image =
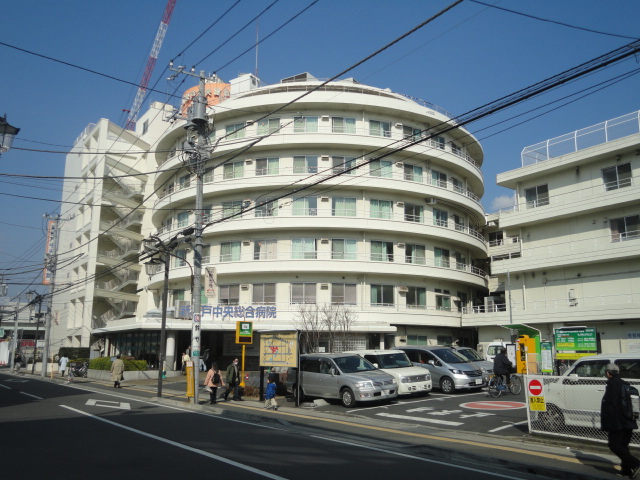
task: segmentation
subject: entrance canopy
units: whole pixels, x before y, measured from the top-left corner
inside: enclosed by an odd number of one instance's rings
[[[516,330],[518,333],[518,335],[527,335],[533,338],[541,338],[541,332],[539,329],[523,324],[500,324],[498,326],[512,330]]]

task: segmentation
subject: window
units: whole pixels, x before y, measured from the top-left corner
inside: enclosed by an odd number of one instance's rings
[[[316,303],[316,283],[291,283],[291,304],[311,304]]]
[[[188,226],[189,224],[189,212],[181,212],[177,214],[177,228],[183,228]]]
[[[433,208],[433,221],[434,225],[442,227],[447,227],[448,225],[448,212],[446,211],[435,208]]]
[[[318,169],[318,157],[311,155],[307,155],[305,156],[294,156],[294,160],[293,173],[296,174],[317,173]]]
[[[527,208],[535,208],[540,206],[544,206],[549,204],[548,185],[541,185],[536,187],[525,189],[525,193],[526,203]]]
[[[459,216],[455,214],[452,217],[454,221],[455,229],[455,230],[460,231],[464,231],[465,229],[464,220]]]
[[[258,240],[254,240],[254,260],[273,260],[277,259],[277,239],[260,239]]]
[[[292,214],[295,216],[317,216],[317,197],[313,196],[305,197],[294,198],[293,203],[293,207]]]
[[[371,284],[371,306],[394,306],[394,287],[391,285],[377,285]]]
[[[433,169],[431,173],[432,179],[432,185],[434,185],[441,188],[447,188],[447,175],[444,173],[434,170]]]
[[[186,261],[187,251],[186,249],[179,249],[174,251],[174,265],[175,267],[179,267],[186,266],[187,265]]]
[[[456,269],[461,270],[466,270],[467,266],[466,256],[459,252],[455,252],[456,265]]]
[[[294,133],[302,133],[306,132],[309,133],[318,132],[318,117],[297,116],[299,117],[294,117]]]
[[[391,127],[389,122],[385,122],[373,120],[369,120],[369,135],[380,136],[390,138],[391,136]]]
[[[222,214],[223,218],[225,218],[242,212],[243,201],[231,201],[229,202],[222,202]]]
[[[453,190],[458,193],[464,194],[464,187],[461,181],[454,177],[451,177],[452,184],[453,186]]]
[[[407,164],[405,162],[404,167],[404,179],[410,181],[419,182],[423,182],[423,168],[419,166]]]
[[[332,283],[331,304],[350,305],[356,305],[356,284],[340,283]]]
[[[211,249],[210,245],[204,245],[202,246],[201,257],[201,264],[204,265],[210,263],[211,263],[211,259],[210,254]]]
[[[421,245],[407,244],[405,248],[405,262],[407,263],[424,265],[426,264],[425,251],[425,246]]]
[[[385,241],[371,241],[371,260],[376,261],[380,261],[393,262],[393,243]]]
[[[356,122],[355,118],[337,117],[332,117],[332,133],[355,133],[355,128]]]
[[[602,170],[603,183],[606,191],[608,191],[630,186],[631,184],[631,169],[630,162],[626,164],[619,165],[612,167],[606,168]]]
[[[178,189],[182,189],[190,187],[191,176],[192,175],[188,174],[178,178]]]
[[[356,217],[356,197],[332,197],[332,216],[345,216]]]
[[[450,263],[449,250],[440,248],[435,246],[434,251],[434,265],[437,267],[441,267],[450,268]]]
[[[357,257],[357,245],[355,239],[332,239],[332,259],[343,260],[355,260]]]
[[[332,156],[332,165],[333,173],[340,173],[352,168],[356,166],[356,157]],[[347,172],[344,174],[353,175],[357,172],[355,168]]]
[[[453,142],[451,142],[451,147],[452,151],[455,155],[462,156],[463,156],[462,149],[459,145]]]
[[[444,150],[445,148],[445,138],[441,136],[436,136],[431,139],[431,145],[435,147]]]
[[[632,215],[629,216],[610,220],[610,227],[612,239],[613,242],[625,241],[631,239],[640,238],[640,215]]]
[[[275,304],[276,294],[276,283],[262,283],[260,284],[253,284],[253,290],[252,303],[257,304]]]
[[[458,299],[459,300],[455,300],[455,304],[458,311],[459,312],[463,312],[467,306],[468,302],[468,298],[466,293],[458,291],[457,293]]]
[[[239,241],[232,242],[221,242],[220,258],[220,262],[236,261],[240,261],[240,252],[241,246]]]
[[[149,121],[147,120],[145,120],[143,124],[142,135],[146,134],[148,131],[149,125]]]
[[[410,222],[423,223],[423,206],[413,204],[405,203],[404,210],[404,220]]]
[[[226,179],[239,178],[243,176],[244,161],[236,162],[227,163],[223,165],[223,178]]]
[[[409,286],[406,295],[406,304],[407,308],[415,308],[426,309],[426,288],[422,287],[413,287]]]
[[[239,285],[220,285],[219,290],[219,296],[218,303],[224,305],[239,305]]]
[[[226,133],[226,139],[230,139],[243,138],[245,137],[245,123],[239,123],[237,124],[230,124],[225,127]]]
[[[214,181],[214,169],[211,167],[209,167],[204,170],[203,181],[203,183],[210,183]]]
[[[439,310],[451,311],[451,298],[449,290],[435,289],[436,295],[436,309]]]
[[[392,206],[391,201],[371,199],[370,202],[370,214],[371,218],[390,219],[392,218]]]
[[[266,135],[277,132],[280,128],[280,118],[270,118],[268,119],[263,119],[258,122],[257,134],[261,136]]]
[[[173,302],[180,301],[184,301],[185,299],[185,290],[183,289],[174,289],[173,291],[172,289],[172,294]]]
[[[317,247],[315,238],[293,238],[292,241],[292,259],[316,259],[316,251]]]
[[[427,345],[428,343],[427,336],[425,335],[407,335],[407,345]]]
[[[277,200],[272,200],[266,199],[261,201],[258,201],[256,206],[254,210],[255,214],[255,217],[270,217],[277,216],[278,210]]]
[[[410,140],[417,140],[423,137],[424,137],[424,135],[423,131],[417,128],[414,128],[409,126],[403,125],[403,138]]]
[[[279,174],[279,158],[275,157],[271,157],[267,158],[256,158],[256,176],[271,175],[275,175]]]
[[[375,160],[370,163],[370,175],[376,177],[392,178],[392,162],[387,160]]]
[[[488,236],[489,241],[489,245],[490,247],[495,246],[499,246],[504,244],[504,232],[502,231],[498,231],[496,232],[490,232]]]

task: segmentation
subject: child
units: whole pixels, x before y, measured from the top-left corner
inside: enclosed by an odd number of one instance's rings
[[[278,410],[279,407],[275,399],[276,393],[276,384],[271,378],[267,378],[267,385],[265,395],[265,408],[268,409]]]

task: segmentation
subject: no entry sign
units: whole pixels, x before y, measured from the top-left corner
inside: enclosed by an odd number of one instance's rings
[[[543,387],[542,383],[538,380],[537,379],[533,379],[529,381],[528,385],[528,389],[531,395],[536,396],[541,396],[543,392]]]

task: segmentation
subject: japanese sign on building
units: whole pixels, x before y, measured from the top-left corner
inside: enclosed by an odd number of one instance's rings
[[[209,305],[203,305],[201,315],[202,320],[258,319],[262,318],[267,319],[277,319],[277,310],[276,306],[265,306],[263,305],[255,307],[251,306],[227,305],[219,305],[215,306]],[[177,313],[179,318],[191,318],[191,305],[181,305]]]
[[[563,329],[556,329],[554,333],[556,352],[556,359],[576,359],[580,357],[597,353],[597,347],[596,328],[585,328]]]

